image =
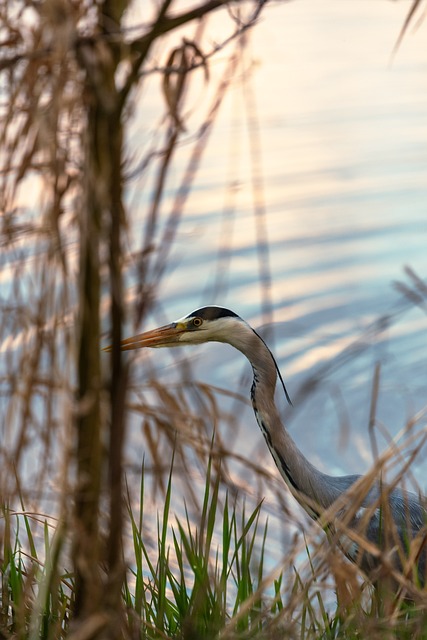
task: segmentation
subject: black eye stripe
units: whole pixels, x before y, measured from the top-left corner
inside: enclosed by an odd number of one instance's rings
[[[232,311],[221,307],[209,306],[211,307],[204,307],[196,310],[187,316],[187,318],[196,317],[203,320],[213,320],[221,318],[230,317],[238,318],[238,315]]]

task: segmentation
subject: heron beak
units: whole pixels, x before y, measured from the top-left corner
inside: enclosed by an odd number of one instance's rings
[[[121,342],[121,350],[133,350],[146,347],[159,348],[159,347],[174,346],[178,345],[180,336],[186,331],[186,327],[183,323],[177,322],[149,331],[142,333],[126,339]],[[103,348],[103,351],[111,352],[111,346]]]

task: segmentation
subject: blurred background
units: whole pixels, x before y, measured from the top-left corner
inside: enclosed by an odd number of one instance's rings
[[[368,428],[373,379],[376,366],[381,365],[375,434],[380,451],[402,430],[408,420],[425,406],[427,384],[426,301],[419,307],[398,282],[413,290],[417,286],[406,267],[425,279],[427,227],[427,96],[425,89],[427,54],[423,45],[423,25],[407,34],[398,50],[394,50],[408,7],[406,3],[374,2],[331,2],[294,2],[270,6],[243,44],[242,56],[213,127],[181,215],[161,280],[156,282],[156,305],[144,324],[145,329],[181,317],[197,307],[212,303],[229,307],[262,331],[277,358],[295,406],[282,413],[296,442],[314,464],[332,474],[364,472],[373,463],[372,438]],[[251,375],[240,354],[223,345],[208,345],[181,351],[139,353],[131,371],[137,387],[145,378],[148,357],[162,382],[177,383],[182,380],[181,364],[191,364],[193,379],[248,396]],[[199,81],[186,96],[184,144],[177,149],[164,191],[159,224],[167,224],[192,150],[186,142],[211,104],[214,81],[227,73],[227,56],[221,52],[210,67],[211,80],[208,86],[201,70]],[[251,406],[240,407],[233,429],[225,427],[223,437],[232,450],[248,456],[277,475],[252,414]],[[164,113],[156,77],[144,86],[147,98],[136,112],[129,146],[137,155],[140,143],[155,145]],[[151,198],[144,174],[143,186],[137,178],[129,186],[129,214],[132,220],[129,244],[137,252],[145,224],[144,214]],[[219,39],[224,17],[217,17],[201,40],[201,47]],[[130,269],[129,298],[138,309],[139,288],[131,283],[139,276]],[[141,457],[138,426],[128,430],[134,453]],[[425,490],[422,455],[410,467]],[[233,401],[221,396],[218,404],[228,412]],[[141,327],[129,316],[129,335]],[[245,488],[250,491],[254,479],[248,472]]]

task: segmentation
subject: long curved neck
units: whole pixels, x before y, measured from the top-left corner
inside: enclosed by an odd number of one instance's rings
[[[329,476],[322,473],[308,461],[298,448],[281,421],[274,400],[274,395],[277,378],[276,364],[270,351],[260,337],[248,326],[251,332],[246,332],[245,339],[234,345],[246,356],[252,365],[254,377],[251,392],[251,399],[256,419],[278,468],[293,495],[311,516],[317,518],[320,511],[330,506],[339,495],[339,491],[331,484]],[[316,509],[317,504],[321,509]]]

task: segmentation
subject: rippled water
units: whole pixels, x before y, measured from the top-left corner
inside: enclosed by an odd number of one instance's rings
[[[406,4],[382,2],[299,2],[270,7],[252,33],[249,58],[257,62],[248,83],[254,103],[248,117],[247,96],[237,81],[222,108],[179,227],[169,267],[159,292],[163,313],[171,320],[211,301],[233,309],[258,328],[264,323],[259,255],[260,229],[265,235],[262,245],[263,269],[271,274],[270,297],[273,317],[265,336],[277,357],[295,406],[283,414],[295,439],[309,459],[324,471],[338,474],[365,471],[372,461],[368,424],[372,380],[376,363],[382,363],[377,421],[394,437],[409,417],[425,406],[427,395],[427,318],[425,309],[402,307],[402,295],[392,286],[395,280],[411,281],[402,270],[407,264],[423,278],[427,270],[427,50],[423,42],[425,27],[407,35],[392,61],[391,53],[408,8]],[[242,356],[226,347],[209,345],[186,352],[195,365],[195,375],[207,383],[247,393],[250,382],[249,367],[241,388]],[[258,456],[274,469],[249,407],[232,446]],[[250,160],[250,134],[256,142],[257,129],[261,143],[257,172],[265,214],[254,214]],[[176,375],[170,355],[162,351],[153,356],[168,379]],[[360,337],[366,348],[353,357],[340,358],[342,351]],[[413,471],[424,490],[426,469],[424,459],[415,460]],[[383,332],[371,332],[372,323],[390,315],[394,317]],[[316,391],[307,396],[298,391],[313,375],[317,381]],[[172,197],[179,183],[179,167],[168,185]],[[144,202],[145,195],[135,190],[133,203]],[[385,448],[386,439],[378,437],[380,450]]]

